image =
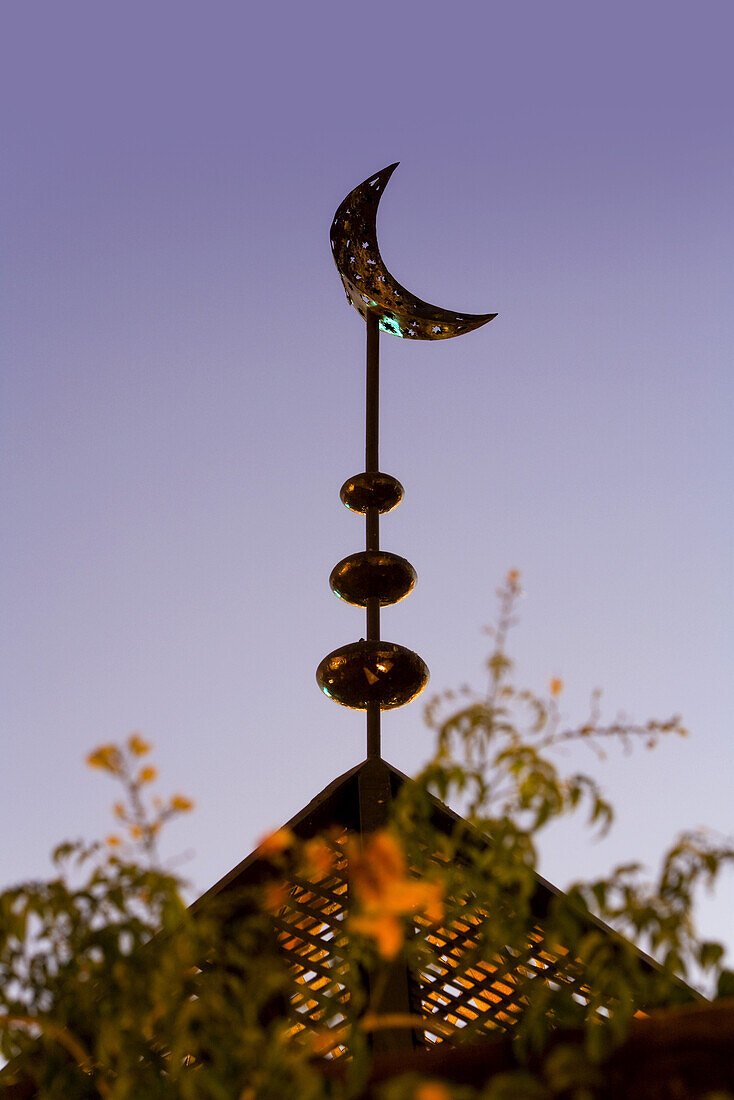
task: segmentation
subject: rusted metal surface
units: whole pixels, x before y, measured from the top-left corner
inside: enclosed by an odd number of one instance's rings
[[[333,220],[330,237],[333,257],[349,302],[366,319],[370,313],[377,316],[381,330],[403,338],[426,340],[444,339],[460,335],[480,327],[493,319],[496,313],[480,315],[456,312],[425,302],[406,289],[390,274],[380,254],[377,238],[376,219],[380,200],[397,162],[370,177],[353,190],[340,205]]]

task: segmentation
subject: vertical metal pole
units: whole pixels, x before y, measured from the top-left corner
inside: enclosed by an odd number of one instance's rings
[[[379,321],[377,315],[368,312],[366,324],[367,335],[366,370],[366,472],[377,472],[379,468]]]
[[[381,757],[381,714],[378,702],[367,705],[367,762],[359,777],[360,827],[362,836],[387,825],[391,793],[390,773]],[[367,312],[366,357],[366,453],[365,468],[367,472],[379,472],[379,324],[377,316]],[[373,1007],[377,1014],[410,1014],[411,1004],[408,972],[403,957],[379,968],[368,980],[370,991],[378,990],[378,1003]],[[375,1053],[398,1051],[412,1048],[414,1044],[413,1032],[405,1029],[385,1029],[374,1032],[371,1045]],[[366,636],[368,640],[380,640],[380,604],[376,597],[367,600],[366,615]],[[366,515],[366,550],[379,550],[379,512],[377,508],[368,508]]]
[[[365,466],[366,472],[378,472],[379,468],[379,323],[377,315],[368,311],[366,321],[366,445]],[[380,710],[378,702],[367,705],[367,757],[381,757]],[[367,600],[366,613],[366,640],[380,640],[380,607],[378,598],[372,598]],[[366,550],[379,550],[379,513],[377,508],[368,508],[366,515]]]

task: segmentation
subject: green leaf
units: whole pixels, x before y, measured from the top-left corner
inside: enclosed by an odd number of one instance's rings
[[[717,999],[734,997],[734,973],[730,970],[724,969],[719,976],[717,986]]]

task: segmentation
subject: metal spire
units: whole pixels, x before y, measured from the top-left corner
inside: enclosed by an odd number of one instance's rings
[[[384,265],[377,242],[376,217],[380,198],[396,165],[391,165],[356,187],[339,206],[332,225],[331,243],[334,259],[350,302],[366,321],[366,432],[365,471],[346,481],[339,495],[348,509],[366,516],[366,550],[348,556],[336,565],[330,576],[331,589],[344,601],[366,608],[366,637],[333,651],[319,663],[315,678],[324,693],[346,707],[367,710],[367,758],[381,759],[381,711],[403,705],[419,695],[428,681],[428,669],[417,653],[397,644],[380,639],[380,607],[396,603],[411,591],[417,578],[413,566],[402,557],[380,549],[379,517],[399,504],[404,490],[395,478],[379,471],[379,329],[404,338],[434,340],[459,335],[485,324],[496,315],[457,314],[419,300],[396,281]]]

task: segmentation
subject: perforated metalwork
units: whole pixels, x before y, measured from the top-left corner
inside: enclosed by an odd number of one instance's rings
[[[569,956],[550,951],[544,946],[542,929],[537,926],[521,950],[506,949],[489,961],[476,959],[481,917],[473,913],[455,918],[447,927],[432,927],[420,919],[418,933],[432,949],[433,959],[414,981],[414,1011],[426,1019],[425,1043],[429,1045],[444,1041],[454,1043],[486,1037],[488,1033],[511,1032],[522,1016],[531,984],[538,981],[566,984],[574,988],[580,1001],[584,1001],[584,990],[574,971],[573,961]]]
[[[345,1049],[339,1042],[339,1026],[344,1020],[342,1010],[348,996],[342,980],[346,966],[343,952],[344,940],[342,923],[346,915],[348,886],[345,875],[346,860],[343,856],[331,874],[311,880],[294,878],[287,901],[274,918],[279,946],[291,968],[298,990],[291,998],[292,1034],[296,1035],[307,1031],[318,1037],[317,1049],[322,1056],[333,1058],[344,1056]],[[332,1042],[329,1038],[330,1031],[335,1036]]]
[[[381,196],[398,163],[394,163],[370,177],[352,191],[339,206],[331,226],[331,244],[333,257],[349,302],[364,318],[370,312],[378,317],[380,330],[402,338],[429,340],[445,339],[466,333],[483,325],[494,318],[496,314],[477,315],[466,313],[461,314],[428,303],[417,297],[396,281],[386,267],[379,251],[376,226],[377,210]]]
[[[585,1000],[583,987],[572,958],[558,949],[551,951],[544,944],[542,927],[536,926],[525,945],[516,950],[508,948],[488,961],[477,957],[482,919],[481,914],[453,905],[454,918],[439,927],[417,917],[413,932],[429,948],[431,959],[420,973],[409,974],[412,1013],[425,1021],[425,1029],[412,1032],[425,1046],[447,1041],[452,1045],[494,1034],[511,1032],[522,1016],[531,984],[537,981],[570,985],[580,1003]],[[292,969],[298,988],[291,1001],[292,1034],[307,1033],[317,1037],[318,1052],[330,1059],[349,1055],[340,1041],[340,1029],[349,995],[344,983],[345,968],[343,924],[348,912],[347,860],[343,855],[332,874],[313,881],[293,879],[287,901],[274,919],[280,947]]]

